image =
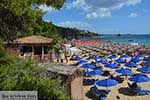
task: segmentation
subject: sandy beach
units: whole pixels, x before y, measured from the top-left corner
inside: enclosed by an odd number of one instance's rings
[[[128,86],[127,82],[131,82],[126,78],[125,79],[123,82],[118,84],[118,85],[111,88],[111,92],[108,95],[106,100],[150,100],[150,95],[134,95],[128,91]],[[90,90],[90,88],[94,85],[85,86],[84,84],[83,89],[84,100],[96,100],[89,97],[87,96],[89,95],[87,95]],[[138,85],[144,89],[150,90],[150,82],[147,82],[143,83],[139,83]],[[135,68],[133,68],[131,69],[133,73],[140,73],[136,70],[141,67],[140,64],[142,62],[139,62],[137,67]],[[96,77],[100,80],[103,79],[107,78],[103,76],[101,76]],[[77,62],[75,61],[69,61],[68,64],[74,64]],[[96,51],[92,50],[90,52],[90,49],[88,53],[96,54],[97,53],[92,53]],[[122,64],[118,67],[122,68],[125,68],[124,64]],[[116,71],[113,69],[108,69],[113,73]],[[114,61],[119,58],[119,54],[114,60]],[[128,61],[132,60],[128,58],[127,61]],[[88,58],[84,56],[85,60],[86,59]],[[90,62],[94,60],[89,60],[89,62]],[[105,70],[109,68],[104,68]],[[150,74],[146,74],[149,76],[150,76]],[[82,44],[83,46],[82,42],[80,45]],[[85,41],[84,44],[85,46]],[[81,66],[76,66],[79,67]],[[83,50],[82,48],[81,50]],[[86,50],[88,50],[87,48]],[[104,49],[103,51],[105,51]],[[91,78],[93,78],[92,76]]]

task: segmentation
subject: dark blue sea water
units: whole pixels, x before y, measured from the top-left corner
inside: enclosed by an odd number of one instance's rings
[[[137,43],[142,45],[146,45],[150,46],[150,35],[131,35],[127,34],[129,35],[125,34],[127,35],[120,35],[122,36],[114,35],[104,35],[96,37],[88,38],[84,38],[82,39],[91,40],[100,40],[113,42],[126,43]]]

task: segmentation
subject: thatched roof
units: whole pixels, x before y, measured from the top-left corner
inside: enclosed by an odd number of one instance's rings
[[[74,74],[75,72],[81,70],[76,67],[78,66],[72,66],[61,63],[49,63],[45,65],[45,67],[47,70],[48,71],[53,72],[58,74],[67,75],[69,76],[70,75]]]
[[[52,43],[52,39],[40,36],[33,36],[35,35],[21,38],[15,40],[14,42],[18,44],[51,44]]]

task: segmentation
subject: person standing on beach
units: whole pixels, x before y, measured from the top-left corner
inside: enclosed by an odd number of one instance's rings
[[[63,48],[61,48],[60,51],[60,60],[62,64],[64,59],[65,58]]]
[[[54,47],[55,54],[56,58],[56,61],[59,62],[60,60],[60,56],[61,50],[59,49],[61,49],[59,44],[56,44]]]
[[[66,63],[68,63],[68,52],[66,50],[64,53],[64,58],[65,56]]]

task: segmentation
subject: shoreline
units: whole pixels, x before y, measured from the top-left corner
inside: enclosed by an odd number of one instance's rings
[[[131,34],[132,35],[122,34],[119,36],[116,34],[111,35],[113,34],[109,35],[111,34],[106,35],[108,34],[104,35],[88,38],[84,38],[84,37],[80,39],[83,40],[98,40],[107,42],[110,41],[108,42],[119,43],[124,43],[128,44],[133,43],[138,43],[140,45],[150,46],[150,40],[149,39],[150,35],[145,35],[139,34],[135,35]]]

